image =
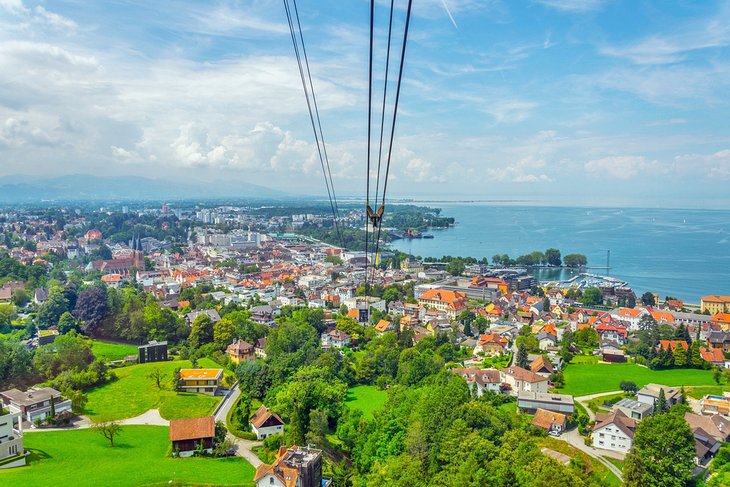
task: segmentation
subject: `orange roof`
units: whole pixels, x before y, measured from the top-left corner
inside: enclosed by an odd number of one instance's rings
[[[121,281],[121,275],[117,274],[109,274],[101,276],[101,280],[104,282],[111,283],[116,283]]]
[[[204,417],[180,419],[174,419],[170,421],[170,432],[169,436],[171,441],[181,441],[215,437],[215,423],[213,415]]]
[[[717,323],[730,323],[730,313],[718,313],[713,316],[712,317],[711,321]]]
[[[357,319],[359,316],[358,310],[354,309],[350,310],[348,310],[348,312],[347,316],[350,317]]]
[[[662,311],[651,310],[650,312],[656,321],[674,322],[675,321],[674,317],[671,313]]]
[[[466,296],[460,293],[452,291],[439,289],[430,289],[421,295],[418,299],[429,300],[446,302],[452,304],[466,300]]]
[[[619,312],[618,313],[619,316],[631,317],[636,318],[640,316],[642,310],[640,309],[624,308],[620,308]]]
[[[280,424],[284,425],[284,422],[279,415],[271,411],[263,405],[261,405],[251,418],[251,423],[254,427],[259,428],[271,417],[274,417]]]
[[[660,344],[659,347],[663,350],[668,350],[673,351],[676,347],[681,345],[687,351],[689,347],[686,341],[682,340],[660,340]]]
[[[181,379],[186,380],[208,380],[219,379],[223,372],[223,369],[180,369],[180,375]]]
[[[387,331],[390,326],[391,328],[391,322],[386,320],[381,319],[375,326],[375,327],[378,331],[383,332]]]
[[[724,303],[730,303],[730,296],[712,295],[707,295],[709,296],[705,296],[701,297],[701,301],[705,302]]]
[[[725,358],[723,352],[721,348],[709,348],[700,347],[700,354],[703,360],[707,362],[716,363],[724,362]]]
[[[553,424],[559,424],[563,426],[566,424],[566,416],[563,414],[542,409],[538,408],[531,424],[546,430],[550,430]]]
[[[182,307],[186,307],[190,306],[190,301],[188,300],[183,300],[185,301],[180,301],[178,302],[178,306],[182,308]]]
[[[479,344],[483,344],[494,343],[503,346],[507,345],[508,341],[507,339],[501,336],[492,333],[488,335],[484,334],[480,335]]]

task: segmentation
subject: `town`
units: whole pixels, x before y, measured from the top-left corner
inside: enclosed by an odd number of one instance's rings
[[[584,273],[568,282],[539,282],[529,271],[531,266],[584,268],[585,257],[549,249],[518,257],[424,259],[386,248],[391,238],[416,237],[430,228],[454,224],[438,210],[407,206],[391,218],[389,234],[377,256],[366,252],[358,242],[366,221],[354,210],[340,220],[350,244],[339,245],[327,209],[294,205],[109,204],[103,207],[77,204],[47,208],[19,207],[0,209],[0,480],[13,485],[37,485],[44,481],[85,485],[197,484],[274,486],[511,485],[534,484],[615,485],[653,469],[658,480],[670,476],[711,486],[730,484],[730,298],[709,293],[696,304],[633,289],[625,281]],[[672,457],[648,468],[649,446],[659,438]],[[433,483],[421,483],[424,470]]]

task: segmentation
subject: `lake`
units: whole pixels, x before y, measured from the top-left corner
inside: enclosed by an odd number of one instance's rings
[[[589,267],[606,266],[607,250],[610,250],[610,275],[627,281],[639,296],[646,291],[655,292],[663,298],[668,295],[693,303],[699,303],[700,296],[710,294],[730,294],[730,210],[550,207],[497,205],[475,203],[443,204],[430,204],[442,208],[442,215],[455,217],[456,225],[450,229],[429,231],[435,239],[395,240],[390,247],[422,257],[466,256],[491,258],[494,254],[509,254],[512,258],[537,250],[543,251],[551,247],[561,249],[562,255],[578,252],[587,256]],[[595,268],[589,271],[604,275],[607,270]],[[552,279],[558,276],[554,274],[541,279]]]

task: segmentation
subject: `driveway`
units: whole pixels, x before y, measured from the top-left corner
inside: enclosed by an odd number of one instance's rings
[[[591,421],[595,421],[595,415],[588,407],[588,401],[600,397],[604,396],[608,396],[620,394],[624,391],[620,391],[605,392],[589,395],[579,397],[575,397],[574,400],[582,405],[585,409]]]
[[[216,421],[222,421],[225,425],[227,416],[229,412],[235,404],[240,396],[241,392],[238,386],[238,382],[236,382],[231,388],[229,392],[223,399],[219,405],[216,409],[214,416]]]
[[[572,446],[591,456],[603,464],[621,480],[622,480],[622,473],[620,469],[604,458],[605,455],[612,458],[623,459],[623,454],[617,452],[613,452],[605,450],[600,451],[586,445],[585,440],[578,432],[579,431],[575,428],[562,434],[559,439],[568,443]]]
[[[228,437],[232,440],[235,446],[235,454],[246,459],[250,464],[256,468],[263,463],[252,450],[253,447],[257,447],[262,445],[262,441],[256,441],[246,440],[235,437],[229,433]]]

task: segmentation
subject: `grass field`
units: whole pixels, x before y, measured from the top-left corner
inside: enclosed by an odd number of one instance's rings
[[[137,347],[133,345],[121,344],[94,340],[91,344],[93,354],[96,358],[104,360],[105,362],[122,359],[126,356],[133,355],[137,355],[138,351]]]
[[[581,458],[585,465],[591,465],[592,475],[601,480],[604,485],[620,487],[622,484],[621,480],[602,463],[583,452],[577,449],[565,442],[551,437],[540,438],[537,442],[537,447],[545,447],[564,454],[572,458]]]
[[[192,366],[189,361],[169,361],[136,365],[115,369],[118,380],[94,389],[88,393],[88,401],[84,412],[93,419],[123,419],[137,416],[150,409],[158,408],[162,417],[166,419],[172,419],[210,415],[222,398],[202,394],[188,393],[178,393],[171,390],[171,380],[173,371],[178,367],[184,368]],[[163,373],[163,390],[158,390],[153,380],[148,377],[148,373],[159,367]],[[210,359],[201,359],[198,364],[202,367],[221,368]]]
[[[559,392],[579,396],[619,390],[620,381],[633,381],[640,387],[648,383],[656,383],[671,386],[690,386],[713,385],[712,372],[707,370],[687,369],[653,370],[633,364],[572,364],[564,369],[565,387]]]
[[[723,396],[723,392],[730,391],[730,385],[727,384],[719,386],[715,385],[709,386],[702,386],[687,388],[687,395],[695,399],[700,399],[706,395],[710,394]]]
[[[600,412],[605,412],[610,411],[608,407],[604,406],[604,403],[614,404],[622,399],[626,397],[623,393],[615,395],[611,394],[597,397],[588,401],[588,408],[594,413]]]
[[[383,407],[387,397],[387,393],[378,389],[374,386],[369,386],[361,385],[349,389],[346,400],[346,404],[349,408],[362,410],[366,418],[372,418],[374,411]]]
[[[254,468],[241,457],[220,458],[174,458],[166,456],[170,447],[168,427],[155,426],[124,426],[115,443],[115,447],[111,449],[107,440],[93,430],[78,430],[55,432],[30,432],[25,435],[24,444],[32,453],[30,466],[0,471],[0,485],[59,485],[119,487],[149,485],[190,485],[253,486]]]

